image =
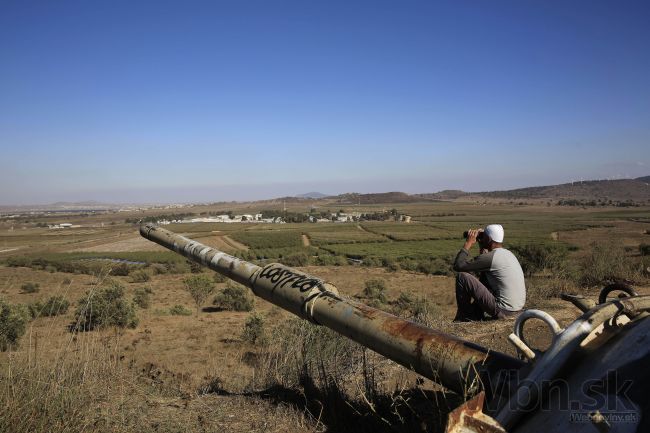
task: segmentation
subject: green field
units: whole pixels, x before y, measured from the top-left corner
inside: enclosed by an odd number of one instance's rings
[[[345,223],[343,224],[339,223],[333,224],[325,223],[327,224],[314,224],[310,227],[306,228],[306,232],[313,244],[317,245],[338,244],[343,244],[363,242],[387,242],[386,238],[380,234],[371,233],[360,228],[358,224]]]

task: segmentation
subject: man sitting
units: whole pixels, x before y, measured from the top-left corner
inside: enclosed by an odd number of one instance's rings
[[[465,244],[456,256],[453,268],[458,273],[456,281],[456,289],[457,312],[454,321],[464,321],[483,320],[486,312],[490,318],[501,319],[517,315],[524,307],[526,296],[525,282],[522,268],[513,253],[503,247],[504,231],[503,226],[496,224],[486,226],[485,230],[479,229],[469,230]],[[473,259],[469,259],[469,251],[478,240],[480,248],[480,255]],[[467,272],[481,272],[481,280]]]

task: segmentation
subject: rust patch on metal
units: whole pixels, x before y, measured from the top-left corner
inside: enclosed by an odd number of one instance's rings
[[[354,309],[354,313],[359,316],[368,319],[373,319],[382,313],[381,311],[365,305],[363,304],[353,304]]]
[[[485,352],[466,346],[463,341],[451,335],[445,334],[400,318],[389,316],[382,325],[382,329],[391,335],[399,338],[415,342],[419,347],[420,352],[425,343],[432,343],[438,345],[443,345],[447,347],[455,346],[454,351],[460,355],[461,353],[474,354],[480,353],[484,355]]]
[[[417,371],[422,367],[421,374],[428,375],[423,371],[428,370],[442,374],[438,369],[457,370],[459,374],[473,364],[485,362],[488,357],[488,352],[479,347],[472,347],[456,337],[436,331],[426,327],[392,316],[388,316],[381,326],[382,330],[397,339],[410,342],[414,345],[413,354],[413,365]]]

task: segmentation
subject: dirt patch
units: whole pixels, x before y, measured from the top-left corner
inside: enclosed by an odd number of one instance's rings
[[[138,235],[131,238],[121,240],[113,242],[106,243],[80,248],[76,248],[69,251],[77,252],[123,252],[146,251],[166,251],[166,249]]]
[[[238,249],[234,247],[230,244],[224,240],[224,235],[216,235],[210,236],[197,238],[193,238],[197,241],[201,243],[214,248],[218,250],[230,253],[237,251]]]
[[[241,250],[246,251],[250,248],[248,246],[233,239],[226,235],[222,236],[222,237],[225,242],[233,248],[237,250]]]
[[[302,243],[304,247],[308,247],[311,245],[309,237],[305,234],[303,234],[301,235],[302,239]]]

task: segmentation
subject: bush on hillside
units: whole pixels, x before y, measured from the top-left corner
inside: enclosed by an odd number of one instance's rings
[[[31,282],[28,282],[21,285],[21,292],[24,293],[36,293],[40,291],[39,285],[40,284]]]
[[[244,326],[242,334],[242,340],[249,343],[254,344],[265,344],[267,341],[267,337],[266,332],[264,327],[265,323],[264,318],[260,314],[256,313],[252,313],[248,318]]]
[[[254,299],[250,295],[248,289],[241,285],[234,283],[229,283],[222,291],[215,296],[213,303],[216,306],[221,309],[229,311],[251,311],[254,306]]]
[[[159,263],[154,263],[149,266],[154,276],[155,275],[166,274],[168,271],[167,267],[163,264]]]
[[[583,259],[580,263],[580,274],[577,281],[584,286],[593,286],[605,284],[609,282],[624,280],[628,279],[637,272],[633,265],[625,253],[624,249],[621,244],[610,243],[606,244],[600,243],[592,243],[590,246],[590,254]]]
[[[29,314],[23,306],[19,305],[10,305],[0,298],[0,351],[6,351],[17,347],[20,339],[25,332],[27,324],[29,320]]]
[[[29,312],[32,318],[41,317],[51,317],[67,313],[70,305],[70,302],[61,295],[57,295],[49,298],[44,302],[36,302],[28,305]]]
[[[151,288],[147,287],[143,287],[135,290],[134,295],[133,301],[135,305],[142,309],[148,309],[151,304],[151,295],[153,292]]]
[[[135,283],[139,283],[148,282],[151,278],[148,272],[142,269],[140,269],[131,273],[131,282]]]
[[[287,266],[294,267],[307,266],[309,263],[309,256],[305,253],[299,253],[293,254],[282,258],[278,260]]]
[[[532,244],[513,246],[510,249],[518,258],[525,275],[529,277],[537,273],[547,270],[556,270],[562,267],[567,257],[567,250],[561,246],[540,244]]]
[[[210,276],[203,274],[199,274],[183,279],[186,289],[190,294],[195,303],[197,313],[208,297],[214,290],[214,281]]]
[[[370,279],[365,282],[363,292],[365,297],[369,300],[384,304],[387,300],[386,295],[387,286],[385,280],[379,278],[375,279]]]
[[[195,262],[190,260],[186,260],[186,264],[187,264],[189,268],[191,273],[196,274],[204,273],[205,267]]]
[[[107,287],[91,289],[79,300],[76,313],[77,320],[73,328],[82,331],[87,331],[114,326],[120,328],[136,328],[138,321],[133,303],[127,301],[124,295],[124,288],[119,282],[111,281]]]
[[[130,272],[130,270],[129,266],[125,263],[120,263],[111,268],[110,273],[111,275],[116,276],[128,276]]]
[[[170,315],[183,316],[188,316],[192,314],[191,310],[190,310],[184,306],[179,304],[175,305],[169,309],[169,313]]]

